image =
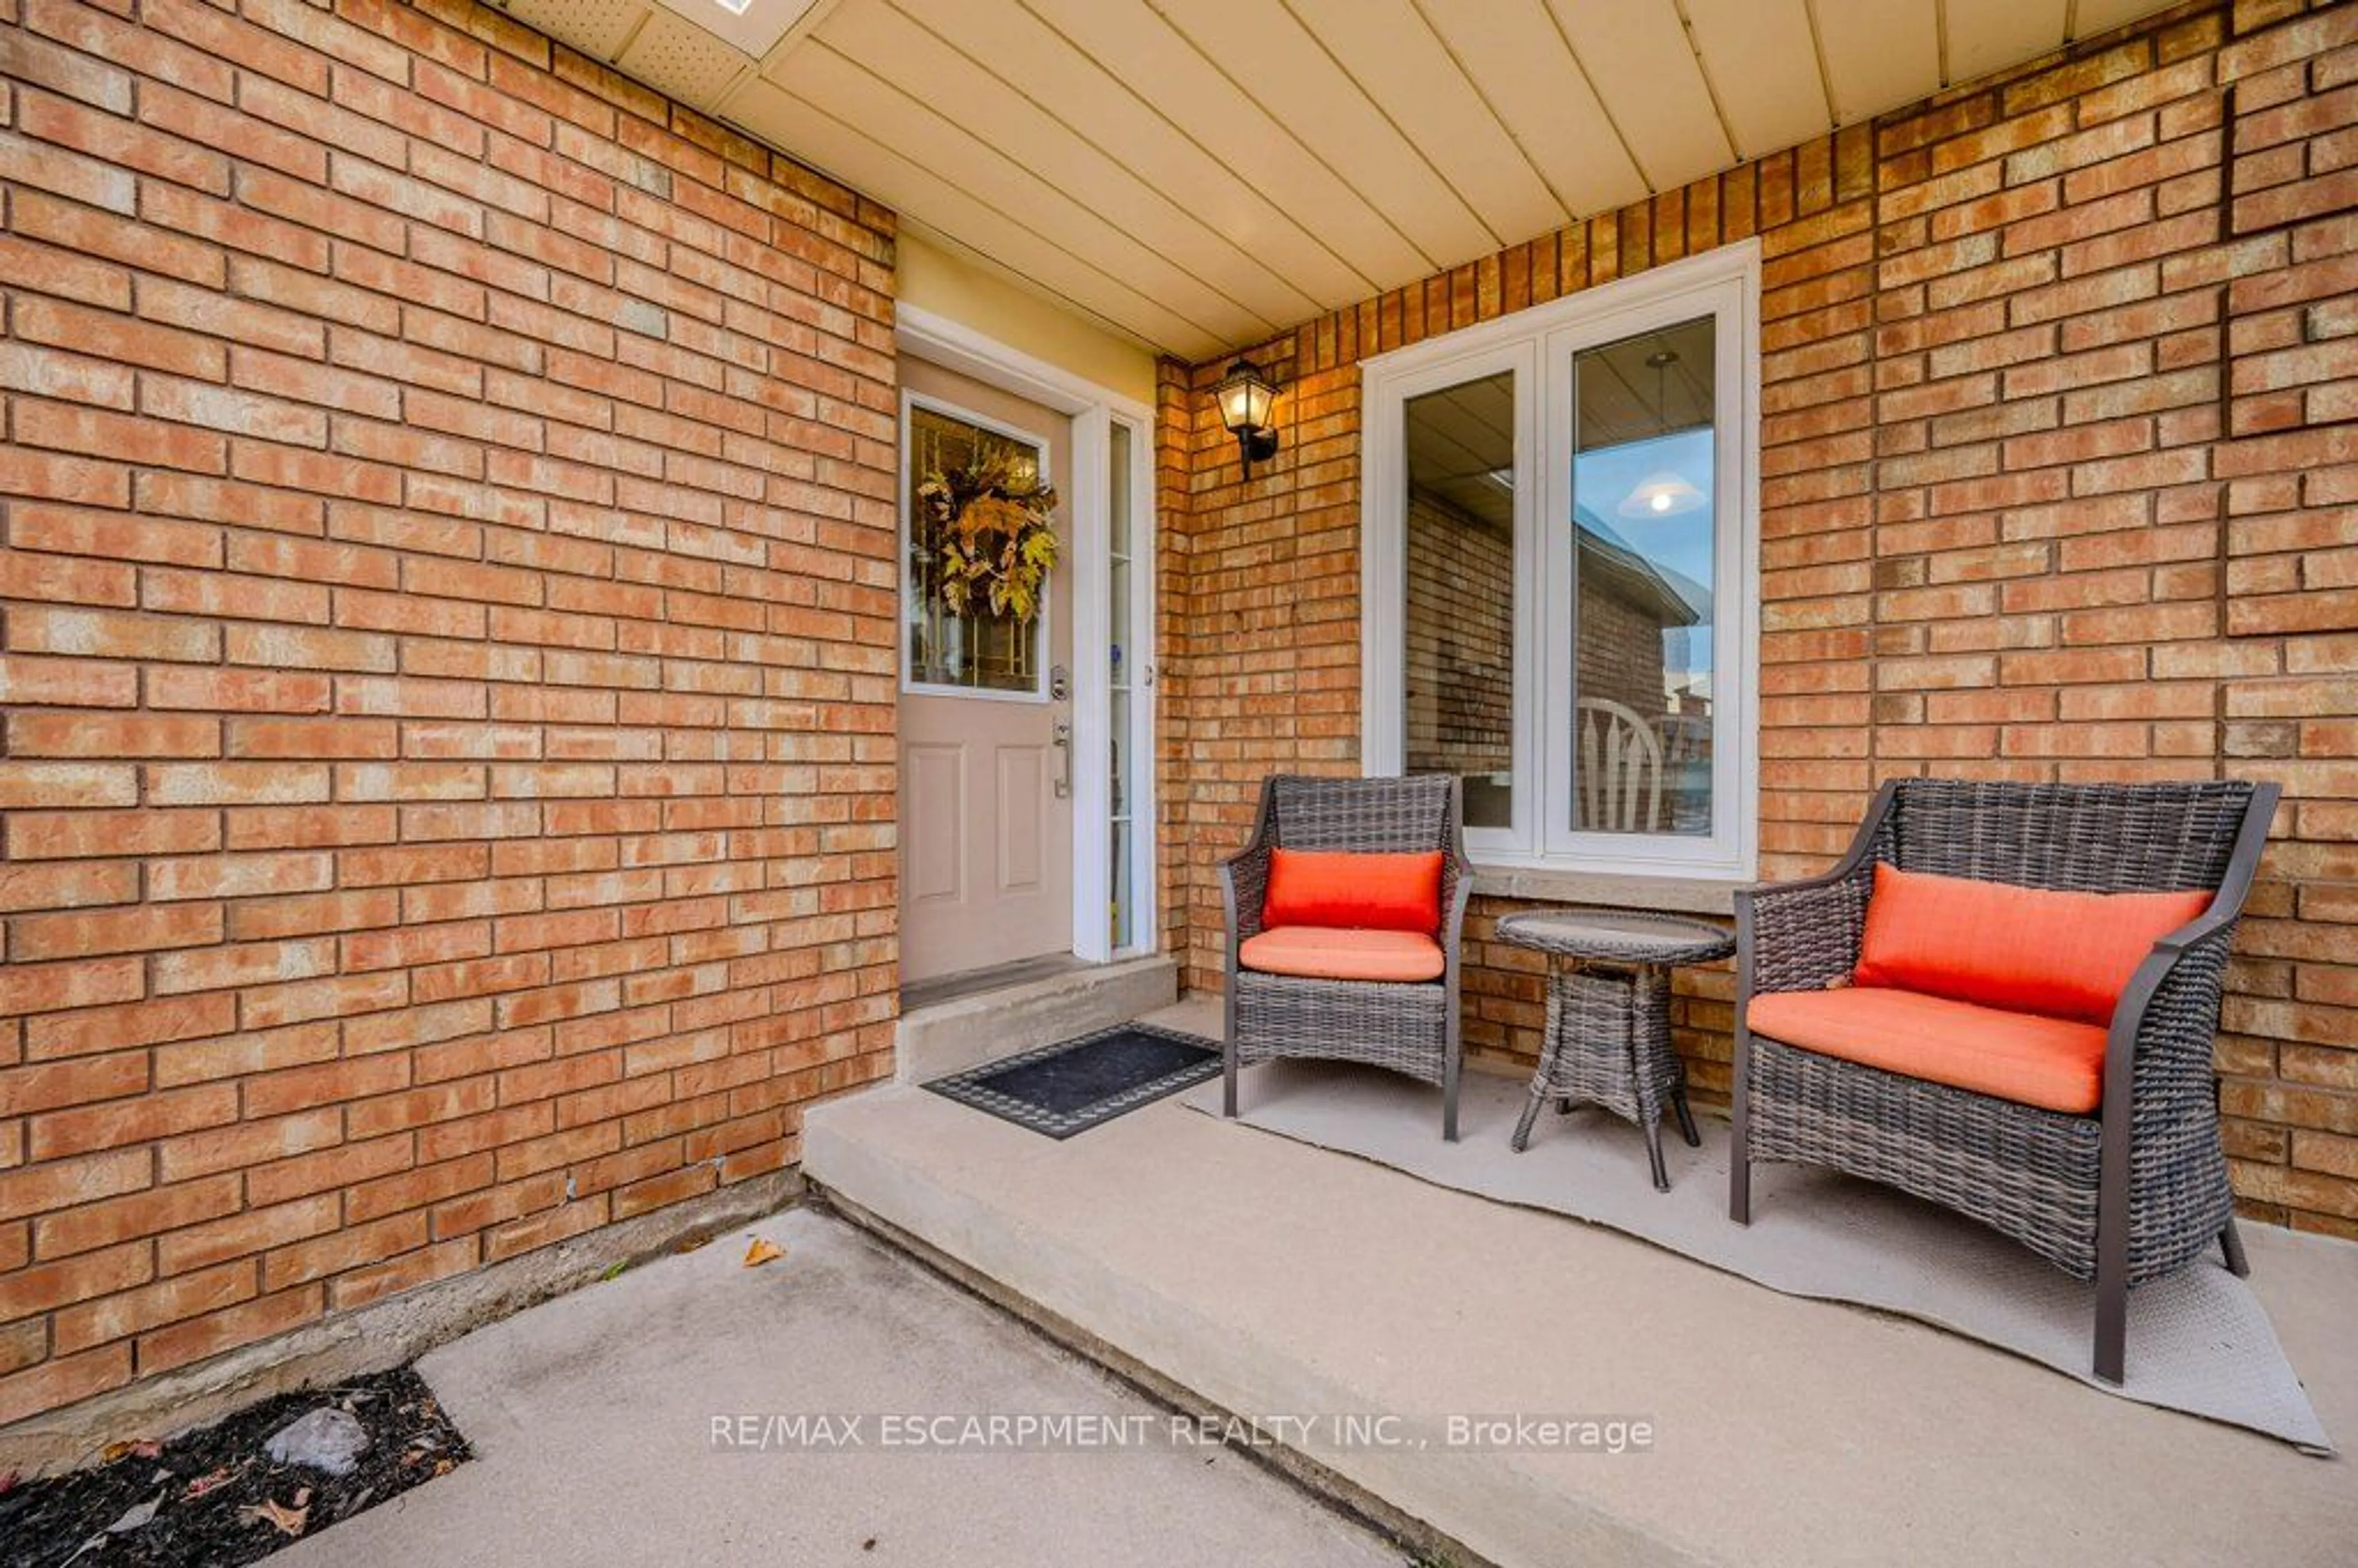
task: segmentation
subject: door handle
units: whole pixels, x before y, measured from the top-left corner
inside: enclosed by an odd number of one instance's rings
[[[1070,720],[1058,719],[1054,721],[1051,742],[1060,752],[1057,777],[1055,782],[1054,792],[1056,798],[1063,799],[1071,797],[1073,787],[1073,762],[1072,726]]]

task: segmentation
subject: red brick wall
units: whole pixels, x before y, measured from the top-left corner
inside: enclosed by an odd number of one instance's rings
[[[464,3],[146,0],[140,5],[0,0],[0,687],[6,752],[0,758],[0,1422],[795,1162],[802,1104],[884,1071],[893,1003],[892,214]]]
[[[1174,728],[1187,739],[1173,848],[1189,983],[1217,985],[1219,913],[1212,866],[1242,838],[1258,778],[1274,769],[1351,773],[1358,766],[1359,359],[1751,234],[1764,246],[1762,831],[1766,876],[1820,869],[1844,844],[1878,780],[1911,773],[2062,780],[2230,775],[2280,780],[2288,796],[2240,945],[2219,1054],[2237,1186],[2254,1214],[2358,1235],[2358,7],[2249,1],[2197,5],[1325,317],[1251,352],[1281,376],[1284,449],[1245,484],[1205,393],[1218,366],[1196,366],[1172,438],[1191,451],[1179,654],[1186,673]],[[1501,903],[1476,903],[1467,1036],[1476,1055],[1511,1064],[1533,1050],[1541,994],[1531,964],[1485,939]],[[1725,1090],[1729,978],[1715,972],[1682,979],[1677,1028],[1702,1087]]]

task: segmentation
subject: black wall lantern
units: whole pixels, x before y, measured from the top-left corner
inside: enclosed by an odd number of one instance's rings
[[[1280,441],[1270,416],[1277,386],[1268,375],[1248,362],[1240,359],[1233,362],[1214,388],[1225,427],[1238,438],[1244,477],[1249,478],[1251,462],[1274,457]]]

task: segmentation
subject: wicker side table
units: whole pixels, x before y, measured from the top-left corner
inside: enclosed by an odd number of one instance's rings
[[[1682,1135],[1692,1147],[1701,1142],[1686,1100],[1684,1070],[1671,1044],[1668,1021],[1670,970],[1677,965],[1713,962],[1735,952],[1733,933],[1700,922],[1630,912],[1525,912],[1500,920],[1495,933],[1501,941],[1548,954],[1550,977],[1543,1051],[1512,1143],[1517,1152],[1526,1149],[1538,1114],[1547,1100],[1594,1102],[1637,1124],[1645,1134],[1656,1190],[1670,1190],[1660,1141],[1660,1120],[1666,1105],[1675,1111]]]

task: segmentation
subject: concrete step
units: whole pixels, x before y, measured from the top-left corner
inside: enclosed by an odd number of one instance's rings
[[[1177,998],[1177,966],[1168,956],[1153,955],[1071,970],[963,994],[903,1012],[896,1033],[897,1080],[903,1083],[921,1083],[1027,1050],[1087,1034],[1171,1006]]]
[[[1783,1295],[1618,1233],[1432,1186],[1397,1171],[1201,1115],[1172,1098],[1060,1142],[928,1094],[894,1085],[813,1107],[806,1119],[804,1172],[841,1209],[1186,1411],[1278,1417],[1395,1414],[1426,1425],[1455,1414],[1643,1418],[1652,1445],[1613,1454],[1523,1444],[1402,1447],[1325,1427],[1283,1430],[1265,1457],[1415,1541],[1420,1523],[1450,1559],[1509,1564],[1742,1563],[1760,1568],[1866,1568],[1893,1562],[2031,1565],[2066,1554],[2087,1565],[2335,1562],[2358,1528],[2358,1499],[2340,1470],[2253,1434],[2105,1397],[2034,1364],[1906,1319]],[[2358,1251],[2251,1227],[2255,1282],[2330,1432],[2358,1431],[2358,1359],[2342,1307],[2358,1276]],[[1218,1007],[1193,1001],[1152,1021],[1216,1034]]]

